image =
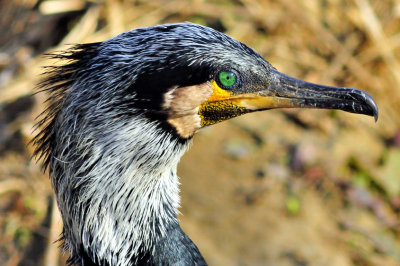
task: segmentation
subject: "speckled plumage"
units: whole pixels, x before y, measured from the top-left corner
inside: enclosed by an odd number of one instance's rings
[[[180,228],[177,218],[179,203],[179,182],[175,171],[180,158],[189,146],[191,138],[198,128],[253,111],[280,107],[267,97],[278,97],[278,103],[290,103],[287,107],[322,107],[321,100],[311,98],[315,86],[290,79],[276,71],[270,64],[250,48],[224,34],[203,26],[189,23],[179,23],[132,30],[100,43],[78,45],[65,52],[55,53],[53,57],[70,61],[66,64],[49,68],[46,79],[40,84],[41,89],[49,93],[49,105],[38,125],[41,130],[34,140],[37,155],[44,159],[44,166],[49,168],[52,183],[64,224],[63,236],[64,248],[70,252],[69,263],[79,265],[205,265],[204,261],[197,248]],[[325,108],[334,108],[377,116],[376,104],[366,93],[353,89],[321,87],[325,100],[333,103]],[[215,93],[215,84],[211,82],[217,73],[224,69],[231,69],[240,74],[238,85],[232,90],[221,95],[246,95],[244,102],[237,98],[223,104],[212,103],[199,109],[198,105]],[[282,96],[277,88],[291,96],[302,91],[306,98],[295,98],[296,106]],[[270,106],[258,106],[250,94],[258,91]],[[243,102],[243,108],[236,105]]]
[[[160,26],[129,31],[102,43],[78,45],[66,52],[55,54],[56,58],[72,60],[69,64],[50,68],[49,76],[40,86],[50,94],[50,104],[39,126],[44,127],[35,140],[38,154],[44,157],[45,165],[50,168],[50,175],[64,223],[64,235],[65,247],[71,254],[70,262],[79,264],[83,252],[96,261],[106,261],[112,265],[128,265],[138,259],[141,254],[154,253],[155,243],[166,235],[166,228],[172,224],[179,225],[175,215],[179,206],[178,179],[176,175],[176,166],[181,156],[187,148],[190,139],[181,139],[166,122],[166,110],[162,109],[163,93],[175,86],[180,87],[203,83],[211,78],[217,69],[234,63],[239,67],[250,68],[248,56],[258,61],[254,65],[255,73],[260,67],[271,67],[251,49],[223,34],[202,26],[184,23]]]

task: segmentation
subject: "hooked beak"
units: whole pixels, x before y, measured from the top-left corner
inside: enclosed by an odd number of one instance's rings
[[[249,110],[255,111],[278,108],[309,108],[332,109],[342,110],[348,112],[368,115],[374,117],[377,122],[379,112],[377,105],[371,96],[367,93],[361,90],[353,88],[335,87],[320,85],[303,81],[286,75],[276,71],[273,79],[267,84],[266,88],[256,92],[243,94],[240,96],[239,105]]]

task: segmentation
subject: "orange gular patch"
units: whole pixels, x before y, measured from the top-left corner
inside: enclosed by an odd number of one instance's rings
[[[199,107],[198,113],[201,119],[201,126],[207,126],[247,113],[252,111],[240,106],[238,100],[231,91],[225,90],[219,87],[215,81],[211,81],[212,89],[212,94],[206,101],[202,103]]]

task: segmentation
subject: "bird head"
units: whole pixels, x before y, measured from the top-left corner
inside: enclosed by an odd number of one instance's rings
[[[357,89],[325,86],[309,83],[280,73],[254,50],[222,33],[200,25],[184,23],[164,25],[148,28],[137,29],[120,35],[99,45],[93,64],[103,62],[104,71],[112,75],[108,80],[110,91],[120,88],[119,94],[134,95],[133,106],[135,110],[142,110],[145,115],[161,121],[181,138],[188,139],[199,129],[246,113],[277,108],[311,108],[336,109],[378,117],[377,103],[365,92]]]
[[[351,88],[325,86],[302,81],[279,72],[268,62],[256,52],[244,44],[224,34],[207,27],[190,23],[176,23],[136,29],[121,34],[104,42],[77,45],[69,50],[53,55],[57,58],[69,60],[68,64],[51,68],[49,76],[39,85],[49,92],[51,104],[39,126],[47,125],[34,140],[38,146],[36,153],[46,157],[46,166],[51,158],[50,154],[61,137],[86,134],[95,135],[92,139],[99,139],[99,135],[107,135],[109,131],[123,129],[128,121],[139,118],[157,126],[163,134],[167,132],[177,140],[185,143],[201,128],[247,113],[278,108],[310,108],[335,109],[372,116],[378,119],[378,107],[370,95],[362,90]]]

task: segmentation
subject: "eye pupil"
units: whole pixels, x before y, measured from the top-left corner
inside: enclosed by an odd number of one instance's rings
[[[231,71],[220,71],[218,75],[218,83],[224,88],[231,88],[236,85],[237,81],[237,78],[235,73]]]

